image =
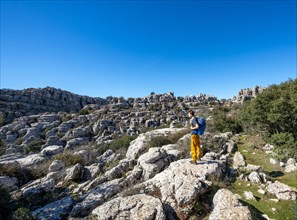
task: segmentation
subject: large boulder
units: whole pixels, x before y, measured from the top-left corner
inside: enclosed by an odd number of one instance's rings
[[[70,140],[66,143],[65,149],[68,150],[72,150],[77,147],[80,146],[88,144],[89,140],[89,138],[85,137],[77,137],[79,138],[75,138]]]
[[[92,134],[92,130],[90,126],[81,126],[77,128],[74,128],[74,129],[67,132],[63,138],[63,140],[68,141],[71,139],[82,137],[88,137]]]
[[[285,168],[285,172],[292,172],[297,170],[297,164],[295,159],[293,158],[289,158],[287,161]]]
[[[23,196],[27,196],[31,194],[38,194],[44,192],[49,192],[53,191],[55,187],[55,183],[54,179],[41,178],[43,179],[38,179],[30,183],[29,183],[21,188],[21,191]]]
[[[143,169],[142,178],[143,180],[147,180],[151,178],[156,174],[160,172],[165,166],[169,165],[170,161],[170,157],[169,157],[164,149],[157,147],[153,148],[150,148],[148,152],[142,155],[138,158],[138,165]]]
[[[45,206],[34,211],[32,213],[33,216],[37,217],[37,220],[49,219],[54,220],[59,220],[63,219],[62,216],[62,215],[66,215],[70,212],[73,205],[74,204],[73,199],[71,196],[69,196],[60,200],[50,203]]]
[[[94,188],[90,190],[84,194],[79,198],[79,202],[75,205],[71,211],[70,216],[75,217],[83,217],[89,215],[92,211],[94,209],[98,206],[102,204],[109,198],[113,196],[119,192],[121,188],[120,184],[122,180],[120,179],[116,179],[108,182],[105,182]]]
[[[251,220],[252,218],[251,214],[248,208],[249,207],[242,206],[237,197],[230,191],[226,189],[222,189],[218,190],[213,199],[213,204],[214,208],[210,216],[209,215],[209,220],[232,220]]]
[[[130,196],[123,198],[124,197],[119,197],[107,202],[93,210],[91,216],[95,217],[98,220],[107,220],[112,219],[116,220],[125,219],[130,219],[153,220],[166,220],[163,210],[162,204],[160,200],[154,197],[143,194],[139,194],[137,195]]]
[[[88,165],[92,160],[92,156],[90,151],[86,150],[81,150],[76,152],[73,154],[81,158],[82,160],[82,164],[84,165]]]
[[[212,175],[217,177],[221,176],[224,170],[225,164],[219,161],[203,161],[198,164],[191,164],[189,159],[182,159],[184,160],[179,160],[170,164],[168,168],[162,172],[156,175],[151,179],[143,183],[144,190],[147,194],[158,195],[163,204],[164,204],[166,215],[169,219],[175,219],[177,215],[180,218],[187,218],[191,209],[192,209],[196,199],[199,195],[203,193],[208,189],[208,185],[205,184],[207,176]],[[139,186],[135,186],[136,188]]]
[[[78,162],[77,164],[76,164],[72,167],[67,169],[66,172],[67,174],[64,180],[64,181],[68,182],[69,181],[76,181],[81,179],[82,167]]]
[[[0,176],[0,186],[7,189],[7,190],[12,191],[18,189],[18,182],[17,178],[13,177],[5,176]]]
[[[111,180],[122,177],[122,175],[128,171],[128,170],[132,169],[133,165],[133,160],[129,159],[124,159],[120,161],[119,164],[109,170],[105,172],[105,176],[106,176],[108,180]]]
[[[183,128],[166,128],[162,129],[159,129],[147,132],[143,134],[140,134],[135,140],[131,142],[126,154],[126,157],[130,159],[136,159],[147,149],[147,145],[146,143],[153,138],[159,136],[167,136],[180,132],[184,130]],[[158,146],[161,147],[163,146]]]
[[[82,171],[82,179],[86,181],[94,179],[100,172],[101,170],[99,165],[97,164],[93,164],[89,166],[85,166]]]
[[[66,174],[65,165],[63,161],[59,160],[54,160],[51,164],[49,168],[49,172],[46,177],[48,178],[46,179],[51,179],[51,178],[57,181],[63,180]]]
[[[17,163],[18,161],[22,167],[38,168],[40,165],[44,164],[47,160],[46,158],[41,156],[38,154],[33,154],[29,155],[23,158],[17,159]]]
[[[248,178],[250,181],[258,184],[265,183],[267,182],[266,175],[265,173],[253,171],[253,172],[250,173],[248,177]]]
[[[236,152],[233,159],[233,168],[237,169],[237,168],[245,166],[245,162],[244,158],[240,152]]]
[[[46,157],[50,157],[59,153],[62,153],[64,149],[63,148],[62,146],[52,145],[53,146],[48,146],[41,151],[40,154],[41,156]]]
[[[268,181],[267,190],[268,192],[275,195],[278,199],[287,200],[296,200],[297,192],[296,188],[290,187],[278,181],[273,182],[275,183],[269,182]]]

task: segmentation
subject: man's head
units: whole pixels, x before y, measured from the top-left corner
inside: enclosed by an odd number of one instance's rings
[[[189,110],[188,112],[188,116],[191,118],[192,116],[193,118],[195,114],[193,110]]]

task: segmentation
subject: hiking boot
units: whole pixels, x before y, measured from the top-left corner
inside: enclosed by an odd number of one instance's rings
[[[192,164],[196,164],[196,161],[191,160],[190,163]]]

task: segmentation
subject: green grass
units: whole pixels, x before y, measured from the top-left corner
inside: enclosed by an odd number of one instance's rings
[[[291,220],[296,219],[296,202],[292,200],[286,201],[281,199],[278,203],[268,200],[271,198],[277,198],[270,194],[263,195],[258,193],[257,190],[259,189],[257,185],[250,182],[245,182],[241,180],[238,180],[231,184],[231,192],[238,194],[243,198],[241,200],[243,204],[249,206],[252,213],[253,219],[260,219],[261,213],[267,214],[270,218],[280,220]],[[246,200],[243,194],[245,190],[253,192],[256,201]],[[276,212],[272,212],[272,208],[276,208]],[[247,186],[248,183],[251,186]]]
[[[281,200],[277,203],[269,200],[271,198],[276,198],[274,195],[268,194],[263,195],[258,193],[257,190],[259,189],[258,185],[251,182],[245,182],[241,180],[237,180],[231,184],[230,190],[234,193],[236,193],[242,196],[242,204],[249,206],[253,216],[253,219],[261,219],[262,213],[267,214],[270,218],[280,220],[290,220],[297,219],[297,212],[296,201],[288,200],[290,201]],[[277,180],[283,183],[296,188],[297,187],[296,174],[297,172],[286,173],[284,168],[280,167],[278,163],[274,165],[269,162],[270,157],[265,152],[262,148],[265,143],[259,136],[250,136],[246,135],[240,137],[240,141],[238,145],[238,149],[245,158],[246,164],[260,165],[269,178],[269,179],[273,181]],[[245,191],[252,191],[254,195],[258,201],[251,201],[245,199],[243,193]],[[272,175],[277,172],[281,175]],[[275,208],[276,210],[274,213],[271,208]],[[247,186],[248,183],[251,186]]]
[[[284,168],[279,166],[279,163],[275,164],[276,165],[271,164],[269,160],[270,160],[271,157],[267,154],[265,152],[262,148],[264,145],[263,139],[262,141],[260,137],[252,136],[242,136],[238,145],[238,149],[245,158],[246,164],[260,165],[265,172],[271,179],[273,181],[277,180],[292,187],[293,187],[297,188],[297,174],[296,170],[295,172],[286,173]],[[273,172],[277,172],[276,171],[280,173],[282,175],[275,177],[273,176]],[[254,151],[257,154],[253,154]],[[246,150],[247,152],[243,151]]]

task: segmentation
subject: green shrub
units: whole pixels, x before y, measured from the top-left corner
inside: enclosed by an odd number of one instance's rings
[[[86,109],[82,109],[79,111],[79,115],[88,115],[89,113],[90,112]]]
[[[279,85],[273,85],[267,88],[255,98],[245,103],[240,113],[240,117],[241,123],[246,131],[259,133],[264,137],[266,141],[272,141],[276,148],[276,152],[280,153],[279,157],[285,159],[290,155],[297,158],[296,152],[291,151],[292,146],[297,146],[297,79],[293,80],[289,80]],[[288,138],[288,140],[284,139]]]
[[[166,136],[157,136],[150,139],[146,144],[146,145],[148,148],[155,147],[161,147],[165,145],[171,144],[175,144],[178,140],[186,134],[190,132],[188,129],[184,129],[186,130],[177,133]]]
[[[4,123],[4,115],[1,111],[0,113],[0,125],[1,127]]]
[[[53,158],[55,160],[62,160],[67,168],[68,167],[69,167],[74,165],[78,163],[82,164],[80,165],[86,165],[84,164],[84,160],[81,156],[74,154],[72,153],[74,152],[68,151],[63,152],[65,153],[55,155]]]
[[[127,150],[129,146],[131,141],[133,141],[136,137],[137,136],[122,135],[124,136],[119,136],[115,138],[112,142],[108,143],[105,143],[97,145],[96,147],[99,152],[97,153],[101,154],[105,152],[106,150],[110,149],[114,151],[114,152],[122,150]]]
[[[147,143],[147,145],[149,148],[156,147],[161,147],[165,145],[172,144],[174,144],[174,142],[170,137],[162,136],[158,136],[153,138]]]
[[[231,109],[224,107],[218,107],[213,110],[213,127],[220,132],[226,132],[230,131],[234,133],[239,133],[243,131],[241,124],[239,120],[239,115],[237,111],[235,110],[231,111]]]
[[[42,139],[45,139],[46,137],[46,133],[50,130],[52,129],[49,128],[44,129],[40,134],[40,138]]]
[[[41,191],[40,193],[27,195],[28,196],[23,196],[17,200],[17,207],[25,207],[31,211],[36,210],[36,209],[44,206],[57,200],[58,197],[61,192],[62,192],[61,189],[63,190],[65,189],[63,188],[57,190],[49,192]]]
[[[24,147],[25,153],[27,154],[31,152],[38,152],[36,153],[40,152],[42,145],[45,144],[45,141],[41,140],[35,140],[31,142]]]
[[[33,220],[37,218],[34,218],[29,209],[28,209],[24,207],[21,207],[19,208],[15,211],[13,212],[12,216],[12,220]]]
[[[296,143],[292,134],[290,133],[277,133],[279,134],[274,134],[269,138],[269,142],[275,146],[274,151],[277,155],[277,159],[282,160],[293,157],[296,157],[297,153]]]
[[[25,184],[34,178],[33,177],[33,176],[29,169],[22,169],[22,168],[17,166],[14,164],[5,164],[7,165],[0,164],[0,176],[8,176],[17,178],[18,180],[19,185],[21,185]]]

